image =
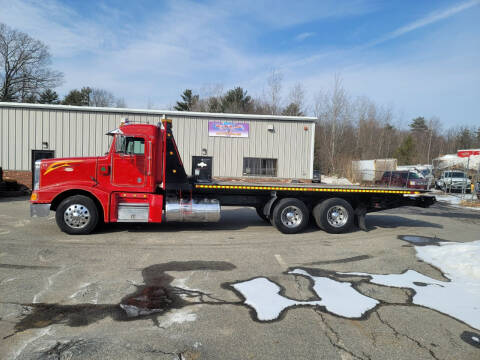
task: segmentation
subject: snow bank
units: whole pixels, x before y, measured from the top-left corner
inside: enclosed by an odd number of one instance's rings
[[[480,285],[480,240],[472,242],[464,243],[443,242],[440,246],[435,246],[415,247],[417,255],[420,259],[433,265],[441,269],[446,276],[455,281],[470,282],[475,279]],[[478,299],[480,306],[480,296]]]
[[[331,176],[321,175],[321,183],[327,184],[330,185],[354,185],[348,179],[344,178],[340,178],[335,176]]]
[[[438,202],[441,202],[446,203],[455,207],[463,208],[480,211],[480,207],[469,206],[467,205],[462,204],[462,200],[470,200],[472,196],[471,194],[465,194],[464,198],[462,198],[459,194],[458,196],[446,194],[439,195],[435,194],[435,196]]]

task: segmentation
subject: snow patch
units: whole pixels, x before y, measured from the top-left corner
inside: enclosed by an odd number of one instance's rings
[[[472,195],[470,194],[465,194],[464,199],[462,199],[461,195],[456,196],[454,195],[443,194],[441,195],[435,194],[436,200],[439,202],[446,203],[454,207],[480,211],[480,207],[469,206],[464,204],[462,206],[462,200],[467,200],[467,201],[472,199]]]
[[[418,258],[440,269],[450,281],[440,281],[421,274],[413,270],[409,270],[401,274],[392,274],[382,275],[356,272],[343,274],[370,277],[370,282],[376,284],[385,286],[414,289],[415,293],[412,300],[413,304],[424,306],[438,311],[460,320],[474,328],[480,329],[480,262],[480,240],[468,243],[459,243],[443,242],[438,244],[441,246],[431,246],[415,247]]]
[[[380,302],[361,294],[354,289],[349,282],[341,282],[324,277],[316,277],[311,275],[303,269],[294,269],[290,274],[300,275],[310,278],[314,282],[313,290],[321,300],[307,301],[303,301],[290,299],[280,294],[281,289],[278,285],[266,278],[262,277],[234,284],[233,286],[245,299],[245,303],[254,309],[258,320],[263,321],[271,321],[277,319],[284,310],[293,306],[324,306],[330,312],[344,317],[353,318],[359,318],[367,311],[375,307]]]
[[[334,176],[321,175],[321,183],[332,185],[354,185],[349,180],[345,178],[341,178]]]

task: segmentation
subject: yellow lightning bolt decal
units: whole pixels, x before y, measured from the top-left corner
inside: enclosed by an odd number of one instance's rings
[[[65,161],[61,161],[55,162],[49,165],[43,174],[44,175],[48,174],[50,172],[59,168],[70,166],[70,163],[76,163],[84,161],[82,160],[69,160]]]

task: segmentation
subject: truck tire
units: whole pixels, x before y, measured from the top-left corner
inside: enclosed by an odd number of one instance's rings
[[[281,232],[287,234],[293,234],[301,231],[309,224],[309,211],[306,205],[300,200],[293,198],[286,198],[278,201],[274,208],[271,221],[274,226]]]
[[[258,206],[255,208],[258,215],[262,220],[268,223],[270,223],[270,219],[264,214],[264,205],[260,206]]]
[[[88,234],[94,230],[98,224],[99,218],[97,206],[91,198],[81,195],[76,195],[64,199],[57,208],[55,217],[57,224],[62,231],[69,234],[74,235]]]
[[[347,232],[351,229],[354,222],[354,211],[350,203],[343,199],[339,198],[329,198],[316,205],[313,210],[313,216],[318,227],[327,232],[335,234]]]

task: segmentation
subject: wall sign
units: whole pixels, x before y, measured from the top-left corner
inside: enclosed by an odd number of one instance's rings
[[[249,135],[249,124],[247,123],[223,122],[219,121],[208,121],[208,130],[209,136],[224,137],[236,137],[247,138]]]

